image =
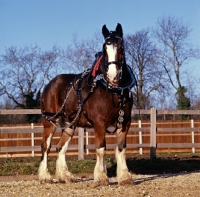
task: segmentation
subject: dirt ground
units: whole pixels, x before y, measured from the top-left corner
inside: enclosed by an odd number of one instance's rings
[[[19,197],[32,196],[36,196],[40,197],[49,196],[55,197],[56,196],[62,197],[67,196],[75,196],[79,197],[88,196],[92,197],[95,196],[108,197],[106,196],[121,197],[128,197],[126,196],[135,197],[154,197],[152,196],[161,197],[167,197],[171,196],[175,197],[192,196],[200,197],[200,172],[193,173],[171,174],[160,175],[158,174],[152,175],[143,175],[139,174],[135,175],[133,173],[133,184],[129,185],[121,186],[117,184],[115,176],[109,179],[110,183],[109,186],[100,186],[96,187],[93,181],[92,177],[77,178],[74,183],[66,183],[40,184],[35,176],[23,176],[15,177],[0,182],[0,196],[14,196]]]
[[[175,197],[192,196],[200,197],[200,154],[194,155],[180,155],[173,154],[171,155],[167,155],[160,157],[159,156],[153,161],[149,160],[148,156],[127,156],[127,164],[132,176],[133,181],[132,185],[126,185],[122,186],[117,183],[115,171],[115,167],[108,169],[109,181],[109,186],[95,186],[93,179],[93,174],[75,174],[76,179],[75,182],[66,184],[55,182],[51,184],[41,184],[38,180],[37,175],[31,175],[5,176],[0,177],[0,196],[52,196],[90,196],[100,196],[104,197],[111,196],[128,197],[126,196],[143,197],[154,197],[152,196],[160,197],[171,196]],[[94,159],[93,156],[89,159]]]

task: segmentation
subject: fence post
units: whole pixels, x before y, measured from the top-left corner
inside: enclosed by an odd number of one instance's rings
[[[191,132],[192,136],[192,143],[193,145],[195,141],[194,138],[194,131]],[[191,128],[194,128],[194,121],[195,120],[191,119]],[[196,148],[192,147],[192,153],[195,153],[195,149]]]
[[[142,131],[139,131],[139,144],[142,144]],[[143,153],[143,149],[141,148],[139,148],[139,154],[142,155]],[[141,128],[141,120],[139,120],[138,123],[138,127]]]
[[[79,127],[78,130],[78,137],[79,135],[78,140],[78,160],[83,160],[84,158],[84,129]]]
[[[33,149],[34,147],[34,132],[32,132],[31,135],[31,145]],[[34,129],[34,123],[31,123],[31,129]],[[34,157],[34,150],[32,150],[32,157]]]
[[[89,139],[88,132],[89,131],[86,131],[86,145],[90,144],[89,143],[88,140],[89,142],[88,137]],[[89,149],[86,149],[86,155],[90,154],[89,153]]]
[[[156,156],[156,110],[154,107],[150,109],[150,120],[151,124],[150,131],[150,159],[154,159]]]

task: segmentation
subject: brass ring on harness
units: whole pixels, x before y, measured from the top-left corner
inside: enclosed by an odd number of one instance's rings
[[[120,117],[119,115],[118,120],[121,124],[124,120],[125,119],[121,116]]]
[[[124,110],[121,109],[119,112],[119,115],[122,116],[124,115]]]

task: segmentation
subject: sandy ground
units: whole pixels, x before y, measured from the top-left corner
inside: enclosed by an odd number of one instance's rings
[[[155,197],[170,197],[168,196],[174,197],[193,196],[200,197],[200,172],[195,172],[189,173],[185,173],[173,174],[142,175],[138,174],[132,174],[133,180],[133,185],[128,185],[122,186],[117,183],[116,177],[109,178],[110,186],[96,186],[93,181],[93,176],[90,174],[85,174],[77,175],[76,181],[72,183],[64,183],[66,184],[56,182],[51,184],[41,184],[38,180],[37,175],[24,176],[20,176],[0,177],[0,196],[17,196],[15,197],[36,196],[40,197],[49,196],[60,196],[58,197],[67,196],[89,196],[93,197],[97,196],[106,197],[110,196],[117,197]]]

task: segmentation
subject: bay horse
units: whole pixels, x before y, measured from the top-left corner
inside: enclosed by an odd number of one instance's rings
[[[111,134],[116,134],[117,140],[117,144],[115,152],[117,164],[117,176],[119,184],[132,184],[132,179],[127,167],[125,156],[126,144],[126,138],[131,122],[131,112],[133,101],[131,89],[136,83],[135,77],[130,67],[126,64],[125,57],[122,26],[118,23],[115,31],[109,31],[105,24],[102,28],[102,33],[105,39],[102,51],[98,53],[91,69],[89,69],[79,74],[61,74],[52,79],[45,88],[41,96],[41,100],[42,122],[44,127],[43,136],[43,141],[41,145],[42,151],[42,160],[40,164],[38,172],[39,176],[39,181],[43,183],[52,181],[52,177],[48,171],[47,165],[48,155],[51,145],[51,141],[56,128],[61,128],[62,132],[56,148],[58,155],[56,162],[56,179],[61,182],[74,181],[74,177],[68,170],[66,162],[66,153],[69,143],[73,136],[75,127],[94,128],[96,151],[96,164],[94,170],[94,181],[99,185],[108,185],[109,181],[104,158],[106,147],[105,137],[107,132]],[[114,126],[115,130],[109,131],[109,126]]]

